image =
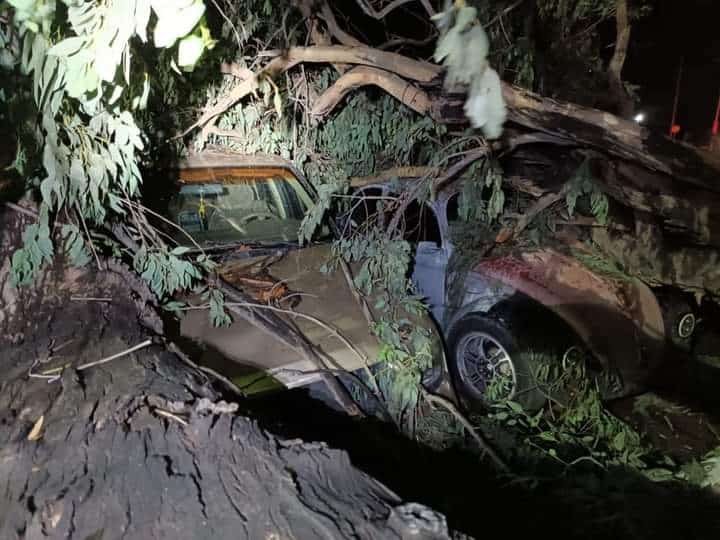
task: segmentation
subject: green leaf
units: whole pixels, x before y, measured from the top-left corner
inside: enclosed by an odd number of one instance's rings
[[[513,401],[507,400],[507,405],[513,412],[518,413],[523,413],[523,409],[521,405],[518,403]]]
[[[177,256],[181,256],[188,252],[190,248],[182,246],[178,246],[171,251],[171,254]]]
[[[194,67],[204,51],[204,44],[202,38],[195,35],[191,35],[182,39],[179,44],[178,51],[178,65],[185,69]]]
[[[185,36],[197,25],[205,11],[205,7],[201,0],[196,0],[186,7],[178,7],[187,3],[182,0],[176,4],[174,9],[163,2],[152,2],[159,19],[154,31],[154,41],[157,48],[167,48],[172,46],[176,40]],[[164,5],[158,12],[158,5]]]
[[[69,56],[79,51],[85,44],[85,37],[70,37],[59,42],[51,47],[47,52],[48,55],[61,56]]]
[[[188,305],[183,302],[174,301],[170,301],[162,305],[162,308],[165,310],[177,313],[182,311]]]

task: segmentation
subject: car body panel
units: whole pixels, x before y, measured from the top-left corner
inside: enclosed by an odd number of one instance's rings
[[[378,357],[379,343],[371,332],[341,270],[326,274],[320,273],[318,269],[329,257],[330,246],[325,243],[304,248],[288,250],[271,260],[269,265],[264,267],[276,282],[287,285],[286,302],[281,298],[276,306],[282,309],[292,309],[300,313],[316,318],[337,331],[354,345],[364,358],[360,357],[327,328],[302,316],[294,317],[281,313],[284,320],[293,321],[309,341],[336,367],[351,371],[363,368],[365,359],[372,364]],[[181,320],[181,335],[212,346],[230,360],[265,371],[289,387],[303,385],[318,379],[318,374],[304,376],[290,371],[316,371],[317,367],[278,340],[266,335],[255,326],[243,320],[236,320],[227,328],[213,328],[206,311],[191,311]],[[249,268],[261,262],[262,257],[250,257],[226,262],[221,269],[221,274],[233,264],[238,276],[238,264]]]
[[[549,249],[525,251],[513,255],[484,259],[475,265],[473,272],[503,284],[542,304],[566,322],[588,348],[603,365],[617,369],[629,379],[637,379],[657,361],[665,338],[662,315],[658,304],[649,288],[637,279],[616,279],[600,276],[575,259]]]

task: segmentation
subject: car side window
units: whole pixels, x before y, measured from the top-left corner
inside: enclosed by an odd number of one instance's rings
[[[460,194],[456,193],[449,198],[447,202],[446,211],[447,222],[451,225],[455,223],[460,220],[459,209],[459,202]]]
[[[442,240],[437,219],[433,210],[425,204],[415,200],[410,203],[405,211],[402,225],[403,227],[404,239],[412,243],[423,242],[431,242],[440,247]]]

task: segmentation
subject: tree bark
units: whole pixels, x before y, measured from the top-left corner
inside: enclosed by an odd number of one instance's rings
[[[316,117],[326,116],[338,105],[347,94],[363,86],[373,85],[377,86],[411,109],[420,114],[426,114],[430,111],[431,103],[427,94],[398,76],[380,69],[361,66],[352,69],[343,75],[327,90],[323,93],[313,105],[311,114]]]
[[[419,528],[420,538],[450,539],[444,516],[420,505],[406,505],[389,489],[352,466],[347,454],[319,444],[278,438],[261,429],[256,422],[238,414],[238,404],[225,402],[207,375],[169,353],[158,336],[139,326],[138,318],[155,327],[158,317],[144,302],[152,297],[133,273],[112,266],[108,271],[69,268],[60,255],[28,288],[14,289],[9,283],[9,262],[31,217],[2,209],[0,213],[0,368],[4,374],[0,381],[0,535],[3,539],[38,538],[127,539],[184,538],[405,538]],[[79,372],[79,365],[124,351],[150,337],[156,344]],[[49,384],[42,374],[60,365],[60,378]],[[78,295],[111,301],[72,301]]]
[[[671,140],[663,136],[653,133],[634,122],[625,120],[610,113],[544,97],[511,85],[503,84],[503,93],[508,109],[509,121],[525,128],[544,132],[573,141],[579,146],[598,150],[612,157],[638,163],[651,171],[666,174],[676,179],[711,191],[720,192],[718,173],[720,169],[720,158],[700,149]]]
[[[199,119],[184,132],[187,133],[196,127],[203,127],[256,89],[260,78],[265,77],[274,78],[301,63],[352,64],[378,68],[414,81],[428,83],[437,78],[443,72],[440,66],[409,58],[399,54],[366,47],[334,46],[319,45],[307,47],[291,47],[272,60],[259,72],[253,77],[244,80],[212,106],[208,106]]]

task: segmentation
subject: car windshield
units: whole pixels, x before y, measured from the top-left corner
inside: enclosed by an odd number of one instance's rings
[[[299,181],[289,171],[282,169],[204,168],[199,169],[185,169],[180,172],[180,186],[169,206],[170,219],[202,245],[221,245],[226,243],[243,242],[254,243],[297,242],[300,225],[313,200]],[[182,243],[187,244],[189,240],[183,235],[176,238]]]

